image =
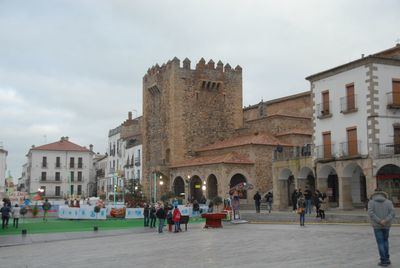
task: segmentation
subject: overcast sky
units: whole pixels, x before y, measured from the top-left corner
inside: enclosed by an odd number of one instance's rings
[[[146,1],[56,0],[38,1],[0,0],[0,141],[9,152],[8,165],[14,177],[19,177],[26,154],[32,144],[39,145],[56,141],[62,136],[69,136],[71,141],[84,146],[94,144],[96,152],[105,152],[108,130],[119,125],[126,118],[128,110],[135,110],[134,115],[142,115],[142,78],[148,68],[157,63],[161,64],[176,56],[182,60],[186,57],[192,60],[192,67],[202,57],[208,60],[228,62],[234,67],[239,64],[243,69],[243,93],[245,106],[257,103],[262,99],[268,100],[309,90],[309,84],[304,78],[309,75],[358,58],[363,53],[367,55],[393,46],[400,37],[400,0],[325,1],[321,0],[309,1],[251,1],[247,0],[209,1]]]

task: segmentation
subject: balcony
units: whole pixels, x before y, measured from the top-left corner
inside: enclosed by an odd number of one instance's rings
[[[350,95],[340,98],[341,110],[340,112],[344,114],[346,114],[359,111],[358,110],[357,101],[357,95]]]
[[[390,109],[400,109],[400,93],[396,92],[388,92],[387,95],[387,108]]]
[[[274,153],[273,160],[276,161],[282,161],[296,159],[310,157],[311,155],[312,149],[311,144],[306,144],[305,146],[291,147],[284,147],[283,146],[281,150],[275,150]]]
[[[361,141],[359,140],[353,140],[355,141],[344,142],[340,143],[341,157],[344,158],[358,157],[360,156],[361,146]]]
[[[322,161],[329,161],[334,159],[335,157],[334,148],[334,144],[328,144],[326,145],[320,145],[315,147],[315,156],[317,160]]]
[[[374,150],[376,153],[378,157],[389,157],[400,154],[400,144],[390,143],[382,143],[380,144],[374,144]]]
[[[135,157],[135,166],[140,166],[141,165],[141,161],[140,157]]]
[[[61,178],[57,179],[59,178],[51,177],[46,177],[48,178],[43,179],[45,178],[40,178],[39,182],[44,183],[60,183],[62,182]]]
[[[327,102],[324,102],[316,105],[317,118],[321,119],[333,117],[332,116],[330,109],[331,105],[331,101]]]

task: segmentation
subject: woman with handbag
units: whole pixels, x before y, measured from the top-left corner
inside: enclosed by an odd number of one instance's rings
[[[300,216],[300,226],[304,226],[305,216],[305,210],[306,204],[305,199],[303,194],[301,194],[298,199],[297,202],[297,212]]]

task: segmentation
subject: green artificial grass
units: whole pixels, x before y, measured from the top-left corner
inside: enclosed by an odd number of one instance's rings
[[[12,226],[12,218],[10,218],[9,224],[7,229],[0,229],[0,235],[6,235],[21,234],[21,229],[27,229],[28,234],[47,233],[74,232],[93,231],[93,226],[98,226],[99,230],[108,230],[123,229],[143,227],[143,219],[118,219],[96,220],[79,220],[57,219],[51,218],[45,223],[42,218],[32,218],[24,219],[20,218],[19,223],[18,229]],[[190,218],[189,224],[196,223],[204,222],[203,218]]]

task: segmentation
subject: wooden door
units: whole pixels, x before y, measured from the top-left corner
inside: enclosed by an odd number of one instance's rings
[[[396,80],[395,80],[393,81],[392,82],[392,87],[393,101],[393,105],[399,105],[400,107],[400,81]]]
[[[396,154],[400,154],[400,127],[396,127],[398,126],[394,127],[394,153]]]
[[[354,110],[355,108],[355,99],[354,90],[354,86],[353,84],[351,85],[346,86],[347,105],[346,109],[347,111]]]
[[[357,129],[355,128],[350,128],[352,129],[347,129],[348,150],[348,154],[349,156],[353,156],[358,154],[357,137]]]
[[[329,91],[326,91],[322,93],[322,114],[325,115],[329,114],[330,113],[329,100]]]
[[[323,134],[323,148],[324,158],[327,159],[332,157],[331,144],[331,134],[330,132],[326,132],[324,133]]]

